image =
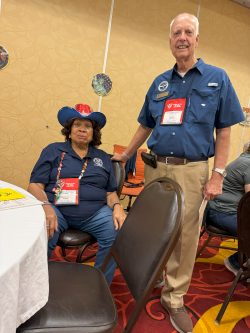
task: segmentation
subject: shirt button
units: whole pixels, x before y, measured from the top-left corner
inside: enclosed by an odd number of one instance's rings
[[[183,79],[183,83],[186,83],[185,79],[184,81]]]
[[[175,134],[175,132],[172,132],[173,137]]]
[[[173,155],[173,152],[169,153],[172,155]]]

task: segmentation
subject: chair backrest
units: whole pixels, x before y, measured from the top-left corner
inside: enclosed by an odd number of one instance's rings
[[[111,249],[110,254],[114,258],[124,277],[133,297],[138,301],[139,297],[145,299],[153,289],[155,283],[162,271],[172,251],[179,233],[184,208],[182,191],[179,185],[171,179],[165,178],[160,178],[148,184],[140,194],[129,212],[127,217]]]
[[[248,192],[243,195],[238,205],[237,216],[238,248],[240,257],[240,261],[241,265],[248,259],[250,259],[250,192]]]
[[[137,153],[135,163],[135,175],[129,175],[128,179],[129,178],[132,176],[132,177],[136,177],[139,180],[144,181],[144,163],[141,157],[141,153],[144,152],[148,151],[147,150],[146,148],[141,148],[137,150]],[[122,145],[116,144],[114,144],[114,148],[113,151],[120,154],[125,151],[125,150],[127,147]]]
[[[123,186],[125,179],[125,171],[123,167],[121,162],[116,161],[112,161],[112,163],[114,170],[115,176],[117,183],[117,193],[118,197],[120,196]]]

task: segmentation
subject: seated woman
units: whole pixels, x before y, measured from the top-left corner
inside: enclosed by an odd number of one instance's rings
[[[216,197],[213,201],[209,201],[207,208],[206,223],[227,231],[231,236],[237,236],[237,210],[239,202],[244,193],[250,191],[250,141],[244,145],[243,152],[239,157],[228,165],[226,169],[227,174],[223,182],[223,189],[222,194]],[[238,252],[237,252],[227,258],[224,261],[226,268],[236,275],[240,267],[238,260]]]
[[[59,142],[53,143],[44,148],[31,174],[28,191],[45,204],[43,206],[45,212],[49,239],[48,244],[48,257],[57,244],[60,233],[69,228],[79,229],[88,232],[96,238],[99,245],[95,263],[95,267],[101,266],[115,238],[125,219],[126,215],[120,203],[116,193],[117,185],[111,160],[108,154],[97,148],[101,143],[101,134],[100,129],[106,125],[106,116],[100,112],[93,112],[89,106],[84,104],[77,104],[75,108],[64,107],[58,111],[58,122],[64,127],[61,131],[65,138],[65,142]],[[116,264],[111,260],[105,273],[107,281],[111,284]]]

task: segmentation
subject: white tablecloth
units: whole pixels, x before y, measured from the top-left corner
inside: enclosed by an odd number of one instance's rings
[[[0,333],[15,333],[17,327],[28,319],[48,302],[48,291],[49,287],[48,282],[47,247],[47,238],[44,212],[41,205],[36,205],[32,206],[5,210],[0,210]],[[0,181],[0,187],[10,187],[29,196],[27,192],[13,185]]]

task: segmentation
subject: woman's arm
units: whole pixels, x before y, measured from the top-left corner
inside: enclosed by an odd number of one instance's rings
[[[123,224],[126,217],[126,215],[122,206],[120,203],[119,199],[116,192],[107,192],[107,201],[108,205],[113,211],[113,219],[115,227],[116,230],[121,228],[122,224]]]
[[[44,184],[40,183],[30,183],[28,187],[28,192],[30,192],[34,197],[43,202],[44,202],[43,207],[45,213],[46,219],[46,225],[47,229],[48,237],[52,237],[54,233],[58,226],[57,217],[55,212],[51,204],[48,200],[47,196],[44,190],[45,186]]]

